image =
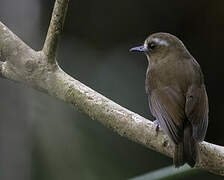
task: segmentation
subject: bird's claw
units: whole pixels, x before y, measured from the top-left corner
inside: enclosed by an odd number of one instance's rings
[[[153,122],[156,129],[157,134],[158,133],[160,126],[158,120],[154,120]]]

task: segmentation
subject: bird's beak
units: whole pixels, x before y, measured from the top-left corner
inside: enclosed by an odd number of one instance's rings
[[[130,52],[135,51],[143,52],[147,52],[149,50],[144,46],[137,46],[139,47],[134,47],[129,50]]]

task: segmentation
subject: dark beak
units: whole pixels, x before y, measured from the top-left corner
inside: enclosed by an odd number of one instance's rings
[[[139,47],[134,47],[129,50],[130,52],[135,51],[143,52],[147,52],[148,50],[146,47],[142,46],[137,46]]]

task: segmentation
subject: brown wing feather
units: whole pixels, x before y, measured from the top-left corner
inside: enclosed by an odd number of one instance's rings
[[[193,136],[196,141],[203,141],[206,134],[208,123],[208,113],[209,109],[208,104],[208,100],[206,90],[204,85],[203,84],[200,88],[196,87],[191,87],[188,92],[187,95],[186,99],[185,112],[188,119],[191,123],[193,127]]]
[[[185,97],[183,96],[175,90],[169,87],[164,87],[166,88],[158,89],[154,89],[149,97],[149,102],[152,113],[155,116],[159,123],[161,127],[169,136],[176,144],[181,141],[183,133],[183,128],[185,117],[184,107],[185,105]]]

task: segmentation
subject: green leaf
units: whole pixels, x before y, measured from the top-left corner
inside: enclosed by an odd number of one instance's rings
[[[130,180],[164,180],[173,179],[181,176],[185,176],[196,172],[199,172],[199,170],[192,168],[191,168],[187,165],[186,165],[179,168],[175,168],[172,166],[170,166],[153,171],[136,177],[129,179]]]

